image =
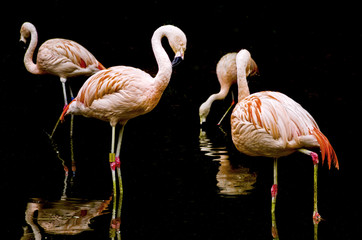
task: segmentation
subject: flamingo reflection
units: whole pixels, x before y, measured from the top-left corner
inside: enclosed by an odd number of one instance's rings
[[[250,194],[250,190],[254,188],[253,184],[256,182],[256,173],[250,173],[249,168],[246,168],[241,165],[232,165],[229,159],[229,154],[225,146],[215,146],[212,142],[207,136],[206,132],[201,129],[200,130],[199,140],[200,144],[200,150],[205,153],[205,155],[213,158],[213,161],[217,161],[220,163],[219,170],[216,176],[217,182],[217,186],[219,189],[219,193],[227,196],[246,195]]]
[[[43,234],[60,235],[76,235],[86,231],[92,230],[89,225],[92,219],[96,217],[107,213],[108,207],[111,201],[111,198],[107,200],[93,200],[71,199],[52,201],[47,201],[39,199],[32,199],[27,205],[25,213],[25,219],[28,226],[24,227],[24,236],[20,239],[30,239],[41,240]]]

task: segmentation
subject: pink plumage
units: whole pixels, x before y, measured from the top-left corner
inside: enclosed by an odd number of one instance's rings
[[[289,155],[296,151],[309,155],[312,159],[314,166],[314,203],[313,220],[314,224],[318,224],[321,219],[317,206],[317,185],[318,159],[318,154],[308,149],[317,148],[321,149],[322,164],[326,157],[330,168],[333,161],[334,166],[339,169],[338,159],[334,150],[326,136],[321,132],[312,116],[299,104],[292,99],[282,93],[267,91],[255,93],[250,95],[246,77],[256,66],[247,50],[241,50],[236,57],[238,92],[238,101],[231,115],[231,130],[233,143],[239,151],[247,155],[254,156],[261,156],[274,158],[274,183],[271,188],[272,204],[271,210],[272,216],[272,234],[274,238],[278,238],[275,216],[276,199],[278,190],[277,165],[277,158]]]
[[[179,63],[183,59],[187,40],[185,35],[180,28],[170,25],[166,25],[158,28],[154,33],[151,40],[153,50],[158,66],[158,74],[154,77],[137,68],[124,66],[116,66],[98,72],[89,78],[83,85],[75,99],[64,109],[61,119],[68,114],[81,115],[98,119],[109,122],[112,127],[112,137],[111,152],[109,156],[110,167],[112,172],[113,188],[114,199],[116,199],[117,192],[116,171],[117,171],[120,199],[122,199],[123,193],[122,181],[120,168],[121,162],[120,157],[121,144],[125,125],[130,119],[149,112],[156,107],[162,95],[170,80],[172,72],[172,67]],[[171,62],[166,52],[162,46],[161,40],[164,36],[167,38],[170,45],[175,54],[175,59]],[[115,131],[117,123],[121,124],[116,151],[115,150]],[[118,228],[120,220],[119,217],[115,218],[115,211],[112,214],[112,227]]]
[[[37,57],[37,64],[41,72],[47,73],[59,76],[66,77],[71,77],[81,75],[89,75],[93,74],[98,71],[105,69],[103,65],[97,61],[97,59],[87,50],[79,44],[71,40],[63,39],[57,38],[59,39],[52,39],[48,40],[40,46]]]
[[[33,74],[50,74],[59,76],[62,83],[64,99],[65,104],[67,104],[67,100],[65,87],[65,83],[68,77],[83,75],[89,76],[105,68],[89,51],[79,44],[73,41],[59,38],[47,40],[39,48],[36,63],[33,62],[33,56],[38,40],[37,32],[35,26],[29,22],[25,22],[22,26],[20,30],[21,37],[20,40],[26,43],[28,38],[31,37],[30,43],[24,57],[24,65],[29,72]]]
[[[319,129],[317,124],[311,115],[299,104],[292,99],[282,93],[266,91],[252,94],[241,100],[235,107],[231,117],[232,133],[233,141],[238,150],[248,155],[255,156],[263,156],[277,158],[288,155],[301,148],[320,148],[322,151],[322,162],[326,156],[330,168],[332,160],[336,168],[339,168],[337,157],[333,149],[328,140]]]
[[[125,66],[115,66],[99,72],[90,77],[84,84],[79,91],[77,96],[64,111],[63,115],[68,114],[76,114],[91,117],[110,122],[111,126],[116,126],[117,123],[125,124],[128,120],[140,115],[150,112],[158,103],[170,79],[172,71],[172,64],[167,54],[163,48],[160,39],[166,35],[172,48],[176,54],[176,59],[182,58],[186,47],[186,37],[182,31],[176,27],[169,25],[165,25],[156,30],[152,38],[152,45],[159,69],[157,75],[153,77],[147,73],[137,68]]]

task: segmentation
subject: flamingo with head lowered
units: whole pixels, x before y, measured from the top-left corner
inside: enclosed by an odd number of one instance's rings
[[[158,66],[158,74],[154,77],[137,68],[125,66],[116,66],[100,71],[89,78],[81,88],[73,101],[64,109],[62,118],[68,114],[82,115],[86,117],[90,117],[109,122],[112,128],[112,133],[111,152],[109,156],[110,165],[112,173],[114,200],[116,196],[116,175],[115,170],[117,169],[121,199],[123,192],[120,168],[120,157],[121,143],[125,124],[131,119],[149,112],[156,107],[162,95],[170,80],[172,72],[172,67],[179,63],[184,57],[184,53],[186,49],[186,35],[178,28],[171,25],[166,25],[158,28],[154,33],[151,40],[153,50]],[[170,45],[175,54],[175,59],[171,62],[161,43],[163,37],[167,38]],[[121,125],[116,152],[115,151],[115,130],[118,123]]]
[[[65,84],[67,78],[76,76],[85,75],[89,76],[105,68],[89,51],[79,44],[73,41],[59,38],[47,40],[39,48],[36,63],[33,62],[33,55],[38,41],[38,37],[36,29],[34,25],[28,22],[24,22],[20,30],[20,35],[21,33],[20,41],[26,43],[28,38],[31,38],[29,45],[24,57],[24,63],[27,70],[33,74],[50,74],[59,76],[62,84],[65,105],[67,105],[67,100]]]
[[[236,52],[232,52],[224,55],[217,64],[216,68],[216,72],[217,76],[220,86],[220,92],[210,95],[208,99],[200,106],[199,110],[200,124],[206,122],[206,119],[209,114],[211,107],[212,103],[216,100],[223,100],[227,95],[231,86],[237,82],[236,56],[237,54]],[[254,60],[251,59],[251,64],[253,64],[254,71],[250,72],[250,76],[258,74],[258,70]],[[232,95],[233,100],[231,105],[217,125],[220,125],[221,121],[223,120],[227,113],[235,103],[234,100],[234,96]]]
[[[255,93],[250,95],[246,77],[250,71],[251,61],[250,53],[246,50],[241,50],[236,57],[238,92],[238,101],[231,115],[231,125],[232,139],[234,144],[239,151],[247,155],[254,156],[261,156],[274,158],[274,183],[271,189],[272,199],[272,221],[275,221],[275,210],[276,198],[278,190],[277,175],[277,159],[281,157],[289,155],[297,151],[308,155],[312,158],[314,165],[314,209],[313,216],[314,224],[318,224],[321,218],[318,212],[317,205],[317,175],[319,158],[317,154],[309,149],[318,148],[321,150],[322,164],[326,158],[330,169],[332,163],[339,170],[339,163],[335,152],[327,138],[320,130],[317,124],[311,115],[299,104],[287,96],[279,92],[266,91]]]

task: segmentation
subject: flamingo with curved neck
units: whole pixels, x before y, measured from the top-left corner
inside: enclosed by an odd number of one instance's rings
[[[24,65],[29,72],[33,74],[50,74],[59,76],[62,84],[65,105],[67,103],[67,99],[65,85],[67,78],[82,75],[91,75],[100,70],[106,69],[104,67],[89,51],[79,44],[73,41],[59,38],[47,40],[39,48],[36,63],[33,62],[33,55],[38,42],[38,35],[35,26],[28,22],[24,22],[20,31],[20,41],[26,43],[28,38],[30,37],[30,42],[24,57]]]
[[[149,74],[137,68],[122,66],[116,66],[100,71],[92,76],[84,83],[75,99],[64,109],[62,119],[68,114],[82,115],[110,122],[112,129],[112,140],[110,158],[110,162],[112,173],[114,197],[116,197],[117,187],[115,170],[117,169],[121,199],[123,194],[120,167],[120,150],[124,127],[128,120],[151,111],[158,103],[162,95],[170,80],[172,72],[172,67],[179,63],[183,59],[186,48],[186,35],[178,28],[171,25],[166,25],[158,28],[154,33],[151,41],[153,50],[158,66],[158,74],[154,77],[150,76]],[[163,37],[167,38],[169,43],[175,54],[174,62],[171,62],[161,43]],[[115,146],[115,128],[118,123],[121,124],[116,153],[114,152]]]
[[[297,151],[308,155],[312,158],[314,166],[314,207],[313,218],[314,224],[318,224],[321,219],[317,207],[317,184],[318,154],[309,149],[317,148],[321,150],[322,160],[322,164],[326,158],[330,169],[333,161],[335,167],[339,169],[338,159],[334,150],[326,136],[320,130],[317,124],[311,115],[299,104],[292,99],[282,93],[269,91],[259,92],[250,95],[246,77],[248,74],[251,57],[247,50],[241,50],[236,56],[238,92],[238,101],[231,115],[231,125],[232,139],[234,144],[239,151],[250,156],[261,156],[274,158],[274,183],[271,189],[272,199],[272,217],[273,235],[277,236],[275,221],[275,210],[276,198],[278,190],[277,171],[277,158],[289,155]]]
[[[231,86],[237,82],[237,78],[236,59],[237,52],[233,52],[224,55],[219,61],[216,67],[216,72],[217,76],[220,86],[220,92],[210,95],[208,99],[202,104],[200,106],[199,110],[200,124],[206,122],[206,119],[209,114],[211,107],[212,103],[217,100],[222,100],[226,97],[229,92]],[[258,68],[256,64],[252,58],[250,62],[250,67],[253,71],[249,71],[248,75],[252,76],[258,73]],[[217,125],[221,125],[220,124],[224,117],[230,109],[235,103],[233,98],[232,104]]]

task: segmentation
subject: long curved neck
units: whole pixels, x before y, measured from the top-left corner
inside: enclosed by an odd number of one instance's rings
[[[35,28],[34,28],[29,29],[29,30],[31,34],[31,40],[27,50],[24,57],[24,64],[26,68],[30,73],[35,74],[43,74],[44,72],[39,69],[37,65],[33,61],[33,56],[38,40],[38,38],[37,33]]]
[[[249,88],[248,86],[246,76],[247,78],[246,70],[250,58],[250,54],[249,53],[241,54],[239,53],[237,56],[236,60],[237,70],[237,74],[238,94],[238,100],[239,102],[243,100],[246,97],[250,95]]]
[[[167,33],[164,33],[166,32],[157,29],[153,36],[151,41],[153,50],[158,66],[158,72],[154,79],[156,85],[156,89],[162,92],[164,91],[168,84],[170,80],[172,72],[172,65],[170,60],[166,52],[162,46],[161,40],[165,35],[167,38]]]
[[[42,238],[39,227],[37,225],[34,221],[34,215],[35,211],[39,210],[39,205],[34,203],[28,203],[27,208],[25,214],[25,219],[27,223],[28,224],[29,224],[32,229],[34,236],[36,240],[41,240]]]
[[[207,108],[211,108],[212,103],[216,100],[224,100],[227,95],[231,86],[229,85],[221,85],[220,91],[217,93],[211,95],[203,104],[203,105],[209,107]]]

